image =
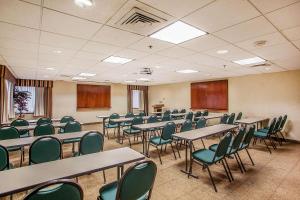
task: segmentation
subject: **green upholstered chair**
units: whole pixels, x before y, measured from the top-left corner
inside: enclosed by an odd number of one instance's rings
[[[42,136],[34,141],[30,146],[29,151],[29,164],[36,164],[41,163],[48,162],[61,159],[62,152],[62,148],[61,143],[57,138],[50,136]]]
[[[86,155],[88,154],[97,153],[103,151],[104,141],[104,137],[100,132],[96,131],[89,131],[91,132],[87,132],[81,139],[79,145],[79,151],[75,153],[74,152],[74,156]],[[106,182],[106,179],[104,170],[103,169],[103,174],[104,182]]]
[[[241,120],[242,116],[242,112],[239,112],[236,118],[236,120]]]
[[[204,116],[208,116],[209,115],[209,111],[208,110],[204,110],[202,115]]]
[[[162,117],[161,121],[171,121],[172,119],[170,114],[166,114],[164,113]]]
[[[42,117],[37,120],[37,125],[45,124],[49,124],[50,123],[51,125],[52,121],[50,118],[44,117]]]
[[[234,155],[234,156],[239,167],[242,174],[245,171],[244,166],[242,162],[238,153],[239,150],[242,143],[243,139],[245,135],[245,129],[243,128],[241,129],[240,129],[238,133],[232,140],[227,150],[226,156],[229,156]],[[209,149],[213,151],[216,151],[218,147],[218,144],[214,144],[210,146]],[[230,169],[228,166],[229,173],[233,181],[233,177]]]
[[[13,121],[12,121],[10,125],[14,127],[23,126],[29,126],[29,122],[27,120],[21,119],[17,119]],[[29,130],[22,130],[20,131],[19,131],[21,139],[23,137],[27,137],[31,136],[29,134]]]
[[[221,117],[220,122],[222,124],[226,124],[227,122],[229,117],[228,114],[225,114]]]
[[[20,138],[20,136],[19,132],[16,128],[12,127],[1,127],[0,130],[0,140],[15,139]],[[16,151],[20,151],[21,155],[20,164],[21,167],[24,157],[24,152],[22,147],[10,147],[6,149],[10,152]]]
[[[198,118],[202,116],[202,112],[201,111],[197,111],[194,115],[194,122],[198,121]]]
[[[178,109],[174,109],[172,112],[172,114],[176,114],[179,113]]]
[[[281,132],[280,131],[280,126],[282,122],[283,119],[282,116],[279,116],[276,122],[272,132],[270,134],[270,138],[271,136],[273,140],[273,137],[276,137],[277,140],[280,145],[281,145],[281,141],[282,142],[277,133]],[[264,132],[267,133],[269,131],[270,127],[266,127],[262,129],[257,130],[260,132]]]
[[[239,151],[245,150],[253,166],[255,165],[251,156],[250,155],[250,154],[248,150],[249,147],[252,139],[254,135],[255,129],[255,125],[251,127],[250,127],[243,140],[239,149]]]
[[[275,150],[275,148],[273,142],[271,137],[270,137],[275,127],[276,121],[278,119],[274,118],[273,118],[271,122],[270,126],[267,132],[257,131],[254,132],[254,139],[253,144],[256,144],[257,139],[259,139],[263,140],[263,141],[267,148],[270,153],[271,153],[271,150],[266,142],[266,140],[269,140],[271,145],[272,145]]]
[[[152,115],[147,119],[147,123],[154,123],[159,122],[159,121],[156,115]],[[157,130],[158,132],[159,128],[152,128],[150,129],[149,130],[151,134],[155,134]]]
[[[227,168],[226,169],[227,163],[226,159],[225,157],[227,153],[229,145],[230,145],[232,139],[232,135],[231,133],[227,133],[221,140],[215,152],[209,149],[202,149],[194,151],[191,158],[189,174],[192,174],[192,166],[194,161],[198,164],[202,165],[203,169],[208,169],[208,172],[215,191],[217,192],[217,189],[211,174],[209,167],[210,166],[219,162],[221,162],[223,166],[227,176],[230,182],[231,182],[231,178],[229,175]],[[224,161],[226,165],[225,167]]]
[[[204,117],[200,117],[202,118],[199,118],[197,122],[196,121],[195,129],[198,129],[206,127],[206,119]],[[201,141],[202,143],[204,148],[205,148],[205,144],[202,138],[201,137]]]
[[[231,113],[229,117],[228,116],[227,124],[232,124],[230,125],[234,124],[235,117],[235,113]]]
[[[7,170],[11,168],[12,168],[12,166],[9,161],[9,155],[8,151],[4,146],[0,145],[0,171]]]
[[[164,110],[166,111],[162,114],[169,115],[171,114],[171,111],[169,110]]]
[[[189,114],[188,112],[185,118],[187,120],[188,120],[192,121],[193,119],[193,112],[189,112]]]
[[[115,132],[118,127],[118,123],[113,122],[112,119],[119,119],[120,117],[118,113],[114,113],[110,115],[108,121],[107,125],[106,123],[105,126],[106,134],[109,140],[109,132],[108,134],[109,129],[114,129],[114,134],[115,136]],[[105,133],[104,134],[105,136]]]
[[[175,109],[170,113],[174,114],[178,114],[179,113],[178,109]],[[176,116],[172,116],[171,114],[171,118],[174,119],[179,119],[181,117]]]
[[[130,112],[126,114],[125,117],[126,118],[133,118],[134,116],[135,115],[131,112]],[[126,126],[130,126],[131,124],[131,122],[125,122],[121,123],[122,128],[123,127]]]
[[[136,137],[134,136],[139,136],[142,132],[140,130],[133,127],[134,125],[143,124],[143,118],[139,116],[138,117],[134,117],[131,124],[130,128],[126,129],[123,130],[123,134],[122,141],[123,142],[124,137],[127,137],[129,142],[130,148],[131,146],[131,142],[130,137],[132,136]]]
[[[150,144],[156,148],[157,150],[160,162],[162,164],[160,153],[162,150],[163,145],[168,146],[166,145],[170,144],[174,155],[174,158],[177,159],[176,156],[173,146],[173,144],[172,144],[174,141],[172,137],[173,134],[175,134],[176,128],[176,126],[174,122],[168,122],[163,128],[160,136],[154,136],[150,138],[148,145],[148,150]],[[177,147],[177,145],[175,145],[178,153],[180,158],[180,156],[179,151]],[[159,151],[158,147],[161,147],[160,151]]]
[[[78,132],[82,130],[81,125],[79,122],[75,121],[71,121],[67,123],[64,128],[64,132],[60,133],[61,134],[67,134],[69,133]],[[68,144],[72,143],[72,151],[74,154],[75,148],[75,143],[79,142],[80,140],[80,138],[74,138],[72,139],[67,139],[63,140],[63,144]]]
[[[279,127],[279,134],[281,135],[282,139],[282,140],[286,142],[286,140],[283,134],[283,129],[286,123],[287,119],[287,115],[284,115],[284,116],[281,123]]]
[[[183,132],[192,130],[192,121],[188,119],[189,120],[187,120],[183,123],[181,127],[180,132]]]
[[[143,111],[144,112],[140,112],[139,115],[141,117],[147,116],[145,115],[147,114]]]
[[[53,125],[51,124],[43,124],[39,125],[35,127],[33,135],[36,136],[52,135],[55,134],[55,129]]]
[[[180,113],[186,113],[186,109],[182,109],[181,108]]]
[[[58,180],[50,181],[33,189],[24,199],[25,200],[83,200],[83,191],[81,187],[76,183],[72,181],[64,179],[62,179]]]
[[[154,184],[157,171],[156,164],[150,160],[139,162],[128,168],[123,175],[120,180],[103,186],[99,191],[99,195],[97,199],[100,200],[147,200],[151,199],[152,190]]]
[[[76,120],[71,116],[65,116],[60,119],[60,123],[66,123],[71,122]],[[59,131],[60,133],[64,132],[64,128],[60,128]]]

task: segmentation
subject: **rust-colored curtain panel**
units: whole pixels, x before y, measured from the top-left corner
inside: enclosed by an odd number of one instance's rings
[[[44,88],[44,112],[46,117],[52,118],[52,87],[46,87],[48,88]]]
[[[148,86],[129,85],[127,87],[127,96],[128,108],[128,112],[132,112],[132,90],[139,90],[143,91],[144,108],[144,112],[148,115],[148,103],[149,105],[148,96]]]

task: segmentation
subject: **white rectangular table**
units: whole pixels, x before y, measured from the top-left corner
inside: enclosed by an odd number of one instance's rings
[[[239,124],[243,124],[247,126],[247,125],[256,124],[256,127],[258,130],[258,126],[260,122],[260,127],[262,127],[262,122],[268,120],[269,120],[269,118],[263,117],[247,117],[249,118],[245,118],[240,120],[234,121]]]
[[[37,125],[35,124],[31,124],[28,126],[13,126],[20,131],[25,130],[34,130]],[[64,128],[67,123],[62,123],[56,122],[51,124],[56,128]]]
[[[33,119],[29,120],[25,120],[30,124],[36,124],[38,120],[39,119]],[[12,121],[10,122],[4,122],[0,124],[3,126],[9,126],[10,125]],[[53,118],[52,120],[51,118],[52,122],[58,122],[61,120],[57,118]]]
[[[28,190],[52,180],[67,178],[73,178],[84,175],[104,170],[115,167],[117,167],[118,171],[118,179],[123,170],[123,166],[127,164],[142,160],[146,157],[143,155],[127,147],[123,148],[115,149],[97,153],[91,154],[54,161],[38,164],[28,166],[4,171],[0,171],[0,179],[2,182],[0,185],[0,197],[6,196],[12,194]]]

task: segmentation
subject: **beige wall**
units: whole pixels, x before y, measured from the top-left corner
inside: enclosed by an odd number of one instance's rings
[[[288,137],[300,141],[300,70],[295,71],[291,71],[276,73],[272,73],[257,75],[252,75],[239,77],[229,78],[229,112],[237,112],[241,111],[248,116],[263,116],[270,117],[287,114],[289,119],[287,129],[289,133]],[[190,108],[190,82],[183,83],[151,86],[149,92],[149,108],[152,112],[152,105],[163,102],[167,108]]]
[[[82,110],[76,111],[76,83],[71,82],[59,81],[55,81],[53,88],[53,118],[61,118],[62,116],[69,115],[73,116],[82,123],[94,122],[101,121],[95,117],[97,115],[101,115],[110,114],[114,112],[121,113],[127,113],[127,90],[125,85],[117,84],[111,84],[111,109],[98,109]]]

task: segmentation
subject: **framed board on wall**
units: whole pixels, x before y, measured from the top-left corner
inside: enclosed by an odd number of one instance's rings
[[[220,110],[228,110],[228,80],[220,80],[218,81],[213,81],[203,82],[191,83],[191,109],[199,109]]]
[[[111,86],[103,85],[95,85],[81,84],[77,84],[77,109],[84,108],[110,108],[111,106]]]

